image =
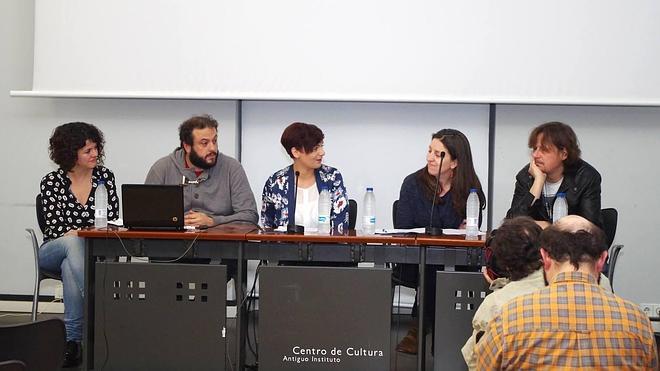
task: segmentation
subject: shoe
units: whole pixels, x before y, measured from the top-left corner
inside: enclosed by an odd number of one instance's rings
[[[62,367],[65,368],[75,367],[81,364],[82,357],[81,346],[79,342],[73,341],[67,341],[65,347],[64,358]]]
[[[418,347],[418,329],[415,327],[409,330],[407,334],[397,345],[396,350],[398,352],[416,355]]]

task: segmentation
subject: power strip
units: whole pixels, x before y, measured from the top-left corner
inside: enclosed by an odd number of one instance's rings
[[[641,302],[640,307],[645,314],[649,317],[660,317],[660,304],[650,303],[642,303]]]

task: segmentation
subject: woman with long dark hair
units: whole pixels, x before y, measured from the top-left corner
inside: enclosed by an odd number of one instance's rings
[[[427,152],[425,166],[405,178],[402,185],[395,215],[394,228],[417,228],[430,226],[444,228],[464,228],[466,215],[466,203],[471,189],[477,189],[481,210],[485,208],[486,202],[480,181],[474,169],[469,141],[463,133],[454,129],[443,129],[433,134]],[[402,264],[395,267],[394,276],[409,286],[416,286],[418,282],[418,265]],[[427,270],[427,283],[425,313],[430,314],[434,313],[435,299],[435,273],[439,267],[430,265]],[[412,328],[397,346],[397,351],[413,354],[417,353],[417,328]],[[432,208],[434,197],[435,204]]]
[[[429,226],[434,194],[437,187],[436,204],[433,211],[433,226],[448,228],[459,228],[465,220],[466,204],[470,189],[476,187],[480,201],[481,209],[485,208],[486,202],[479,179],[474,169],[469,141],[462,132],[454,129],[443,129],[432,135],[432,139],[429,145],[426,158],[427,164],[422,168],[406,177],[402,185],[396,215],[396,223],[395,228],[416,228]],[[443,151],[445,154],[442,163],[442,169],[438,172]],[[440,178],[438,185],[438,174]]]
[[[102,165],[104,157],[104,140],[102,132],[92,125],[81,122],[72,122],[57,127],[51,136],[49,150],[51,160],[57,164],[59,168],[43,177],[40,186],[41,206],[46,225],[44,232],[44,242],[39,251],[39,264],[41,269],[61,274],[63,284],[64,316],[67,344],[66,344],[63,367],[77,366],[81,359],[80,343],[82,339],[84,276],[84,240],[76,235],[78,229],[94,225],[94,196],[98,183],[104,182],[108,193],[107,218],[112,221],[118,217],[119,203],[116,190],[114,174]]]

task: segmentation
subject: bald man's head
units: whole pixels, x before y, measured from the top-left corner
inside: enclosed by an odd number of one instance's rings
[[[599,228],[591,222],[585,218],[577,215],[569,215],[564,217],[563,217],[552,226],[555,227],[559,230],[564,232],[575,233],[581,230],[591,233],[595,230]]]
[[[570,215],[560,219],[560,220],[542,232],[540,239],[540,247],[545,250],[552,259],[558,262],[570,261],[571,264],[577,268],[580,263],[595,262],[601,257],[602,253],[608,249],[604,233],[601,229],[583,217],[575,215]]]

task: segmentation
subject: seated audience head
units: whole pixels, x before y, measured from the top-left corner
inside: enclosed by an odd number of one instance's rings
[[[531,133],[528,140],[528,146],[532,151],[532,157],[537,167],[544,173],[551,177],[562,176],[565,167],[569,167],[577,163],[581,156],[581,152],[576,134],[570,126],[560,122],[548,122],[534,128]]]
[[[218,122],[211,115],[201,115],[199,116],[194,116],[183,122],[179,127],[180,148],[184,150],[187,163],[191,164],[200,169],[208,169],[215,166],[218,154],[217,133]]]
[[[556,274],[566,271],[584,271],[598,278],[606,260],[608,247],[603,231],[591,222],[581,216],[573,215],[568,215],[543,231],[540,238],[541,253],[547,280],[551,282]]]
[[[281,139],[281,144],[293,160],[297,168],[302,167],[306,169],[318,169],[321,165],[325,153],[323,139],[324,141],[324,133],[316,125],[299,122],[294,122],[287,127],[282,134]]]
[[[102,165],[104,158],[104,140],[103,133],[93,125],[82,122],[73,122],[61,125],[56,128],[50,138],[49,153],[51,160],[57,164],[61,169],[68,172],[77,168],[84,169],[92,169],[98,165]]]
[[[506,277],[513,281],[516,281],[526,277],[537,270],[542,266],[539,248],[539,238],[542,231],[541,227],[530,217],[516,217],[511,219],[507,219],[493,234],[488,245],[493,258],[489,263],[487,260],[487,267],[499,276]],[[491,274],[491,278],[495,278]]]
[[[485,199],[480,182],[474,168],[469,141],[463,133],[455,129],[443,129],[433,134],[428,148],[426,160],[427,164],[419,173],[419,177],[427,198],[433,199],[438,175],[440,176],[440,188],[438,192],[442,194],[444,188],[450,185],[452,193],[452,203],[454,208],[461,216],[465,218],[465,205],[471,188],[477,188],[482,208],[485,208]],[[442,169],[438,168],[442,162]],[[442,153],[444,153],[444,159],[442,160]]]

